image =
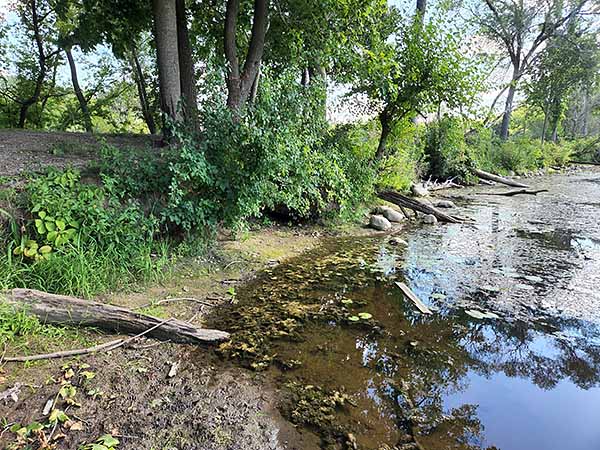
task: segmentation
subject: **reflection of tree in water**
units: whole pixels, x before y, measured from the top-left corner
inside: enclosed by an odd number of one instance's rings
[[[467,382],[466,375],[470,370],[487,377],[499,371],[510,377],[524,377],[543,389],[552,389],[562,379],[568,379],[584,390],[599,384],[600,349],[583,338],[569,340],[550,335],[525,323],[465,321],[458,318],[446,319],[438,317],[432,320],[422,321],[408,318],[414,324],[401,327],[404,334],[404,345],[395,347],[394,351],[386,351],[391,345],[377,345],[384,351],[373,353],[370,363],[371,368],[386,374],[386,382],[379,386],[379,396],[386,396],[395,407],[398,426],[412,438],[401,438],[403,444],[409,441],[408,448],[433,450],[452,449],[476,450],[482,448],[483,428],[477,416],[477,406],[466,404],[450,411],[444,410],[444,398],[448,395],[463,390]]]

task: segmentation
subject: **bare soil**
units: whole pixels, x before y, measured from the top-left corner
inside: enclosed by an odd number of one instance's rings
[[[0,129],[0,176],[14,176],[27,172],[38,171],[49,166],[63,168],[67,166],[82,167],[94,159],[95,153],[102,141],[106,141],[108,144],[124,148],[140,148],[156,146],[160,141],[160,137],[153,135],[120,135],[102,134],[94,135],[87,133],[61,132],[50,132],[26,130]]]

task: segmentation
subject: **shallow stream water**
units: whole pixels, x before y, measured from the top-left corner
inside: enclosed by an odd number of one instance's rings
[[[390,245],[388,236],[328,239],[318,248],[267,271],[237,292],[238,303],[222,326],[245,337],[244,355],[254,357],[284,391],[290,382],[342,393],[349,399],[335,408],[335,416],[326,418],[338,439],[324,438],[320,445],[340,446],[349,445],[364,449],[413,449],[600,450],[600,171],[591,170],[568,175],[559,174],[527,181],[534,187],[550,191],[533,196],[498,197],[485,194],[507,190],[500,187],[470,188],[447,193],[459,206],[459,214],[474,218],[474,225],[411,225],[398,234],[408,245]],[[394,283],[405,282],[434,313],[424,316]],[[314,420],[304,422],[306,435],[324,434]],[[315,439],[301,443],[288,443],[289,448],[314,448]],[[234,325],[241,315],[246,315],[245,329]]]

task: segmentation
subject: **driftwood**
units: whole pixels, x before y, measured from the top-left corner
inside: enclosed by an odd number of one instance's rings
[[[93,327],[112,332],[127,334],[134,334],[143,333],[153,328],[147,335],[158,340],[168,340],[174,342],[196,344],[212,343],[227,340],[230,335],[226,332],[217,330],[200,328],[186,322],[174,319],[162,324],[160,319],[116,306],[65,296],[55,295],[40,291],[25,289],[14,289],[0,297],[0,304],[7,304],[37,317],[43,322],[49,324]]]
[[[422,314],[433,314],[433,312],[415,295],[405,283],[399,282],[394,283],[400,288],[404,295],[412,301]]]
[[[530,187],[528,185],[506,178],[493,174],[477,169],[472,169],[473,173],[477,176],[482,179],[488,180],[514,187],[526,188]]]
[[[594,162],[576,161],[573,160],[568,162],[571,164],[584,165],[589,165],[600,166],[600,162]]]
[[[505,196],[509,197],[522,194],[529,195],[536,195],[543,192],[548,192],[548,190],[546,189],[533,190],[523,189],[517,189],[519,190],[515,190],[503,192],[492,192],[478,193],[478,195],[488,195]]]
[[[453,216],[445,213],[436,208],[414,199],[405,196],[395,191],[387,190],[389,191],[383,191],[378,193],[378,197],[384,200],[395,204],[401,208],[405,207],[422,213],[434,215],[439,221],[453,223],[458,223],[465,222],[467,219],[456,216]]]

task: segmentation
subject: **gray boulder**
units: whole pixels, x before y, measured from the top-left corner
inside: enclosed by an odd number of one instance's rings
[[[384,217],[385,216],[379,215],[372,215],[370,218],[369,226],[374,229],[381,231],[388,231],[392,226],[389,220]]]
[[[401,222],[405,219],[403,215],[399,212],[391,208],[385,208],[383,212],[383,216],[391,222]]]
[[[419,184],[413,184],[411,188],[412,193],[416,196],[423,197],[428,196],[429,192],[422,184],[418,183]]]
[[[437,219],[434,215],[430,214],[428,214],[423,216],[423,222],[426,224],[433,224],[431,225],[437,224],[438,220]]]
[[[442,208],[453,208],[457,206],[451,201],[447,200],[440,200],[436,202],[435,203],[435,207]]]

